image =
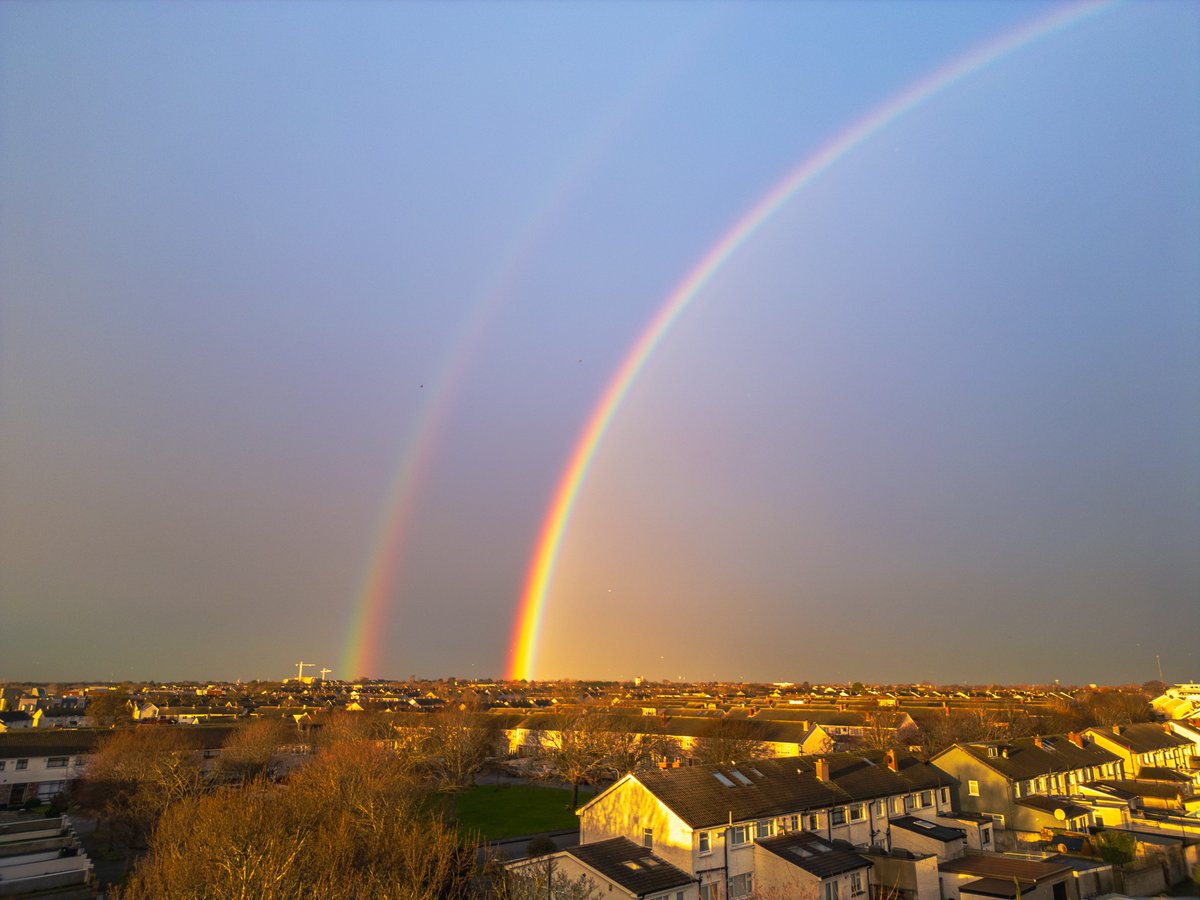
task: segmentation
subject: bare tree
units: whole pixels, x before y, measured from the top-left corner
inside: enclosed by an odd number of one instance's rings
[[[218,770],[226,779],[242,782],[277,773],[282,760],[281,748],[292,738],[294,729],[281,719],[259,719],[242,726],[230,734],[225,743],[218,764]]]
[[[506,870],[496,866],[492,881],[492,890],[496,900],[541,900],[551,896],[557,900],[600,900],[605,895],[596,881],[584,874],[574,879],[557,869],[555,857],[546,856]]]
[[[184,732],[166,728],[146,727],[118,731],[101,743],[91,757],[84,777],[75,787],[75,797],[81,807],[98,815],[108,828],[117,843],[130,847],[142,846],[146,835],[160,816],[172,805],[202,792],[210,783],[201,756]]]
[[[570,783],[572,787],[572,808],[578,807],[578,791],[580,783],[587,783],[603,774],[609,750],[603,728],[604,715],[587,706],[579,706],[556,715],[540,735],[541,744],[540,751],[549,766],[550,774]]]
[[[696,761],[705,764],[730,764],[741,761],[760,758],[769,754],[756,723],[742,719],[730,719],[720,718],[707,722],[703,734],[696,739],[693,751]]]

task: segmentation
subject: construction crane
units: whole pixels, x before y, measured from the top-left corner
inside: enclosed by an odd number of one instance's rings
[[[321,680],[323,683],[326,679],[326,675],[332,672],[332,670],[328,668],[322,668],[318,671],[320,671]]]
[[[304,667],[315,667],[315,664],[310,664],[302,661],[297,663],[298,669],[298,673],[297,680],[303,681],[303,671]]]

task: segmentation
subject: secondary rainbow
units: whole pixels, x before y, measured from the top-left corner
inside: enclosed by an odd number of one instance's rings
[[[512,637],[508,677],[515,679],[532,679],[535,675],[537,653],[549,588],[571,514],[596,452],[621,404],[651,355],[675,322],[701,290],[750,237],[804,187],[870,137],[950,86],[1032,43],[1117,5],[1119,0],[1107,0],[1064,6],[991,40],[925,76],[852,124],[800,163],[762,197],[721,236],[662,303],[627,354],[601,394],[571,452],[544,520],[530,563]]]

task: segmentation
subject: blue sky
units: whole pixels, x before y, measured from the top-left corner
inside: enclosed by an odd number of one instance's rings
[[[617,365],[674,284],[760,195],[833,135],[935,68],[1045,12],[1041,3],[201,4],[11,2],[0,6],[0,601],[0,679],[281,677],[298,658],[337,666],[373,551],[389,483],[414,441],[428,442],[372,675],[499,675],[536,534],[575,437]],[[541,661],[547,676],[969,681],[1145,681],[1159,653],[1168,678],[1196,678],[1200,553],[1200,9],[1184,2],[1110,7],[965,78],[858,147],[769,221],[701,294],[641,375],[599,453],[569,529],[549,599]],[[436,434],[422,431],[431,402],[443,413]]]

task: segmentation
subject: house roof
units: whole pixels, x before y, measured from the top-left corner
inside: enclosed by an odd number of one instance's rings
[[[823,879],[848,872],[871,867],[871,861],[856,853],[850,844],[842,841],[831,841],[807,831],[797,831],[754,841],[757,845],[817,877]]]
[[[914,816],[906,815],[890,819],[890,823],[893,828],[897,828],[934,839],[943,842],[965,839],[965,832],[959,829],[937,824]]]
[[[959,886],[959,892],[996,898],[1003,900],[1013,900],[1020,897],[1022,890],[1028,890],[1032,885],[1028,884],[1022,885],[1016,880],[1006,880],[995,878],[981,878]]]
[[[893,772],[886,763],[883,750],[855,754],[833,754],[822,757],[792,757],[749,761],[731,766],[703,766],[639,773],[634,777],[690,826],[696,828],[794,813],[957,784],[951,776],[909,754],[897,754],[897,772]],[[828,782],[818,779],[815,771],[817,758],[829,761],[830,775]]]
[[[1189,745],[1190,741],[1159,723],[1139,723],[1123,726],[1115,726],[1111,729],[1089,728],[1085,733],[1104,739],[1124,748],[1130,752],[1139,754]]]
[[[622,887],[639,896],[673,889],[691,884],[694,880],[689,874],[653,854],[652,850],[637,845],[624,836],[577,846],[564,851]]]
[[[1084,741],[1081,747],[1072,742],[1067,736],[1060,735],[1041,738],[1020,738],[1009,741],[978,743],[960,743],[934,757],[934,763],[957,748],[1010,780],[1025,780],[1046,775],[1119,762],[1120,758],[1093,742]]]
[[[957,859],[938,863],[941,873],[951,873],[957,875],[999,879],[1012,884],[1014,879],[1032,885],[1071,871],[1070,866],[1056,863],[991,854],[965,856]]]
[[[1062,798],[1040,795],[1032,795],[1015,800],[1015,804],[1040,812],[1052,815],[1058,818],[1058,814],[1061,810],[1063,820],[1088,815],[1090,809]]]

